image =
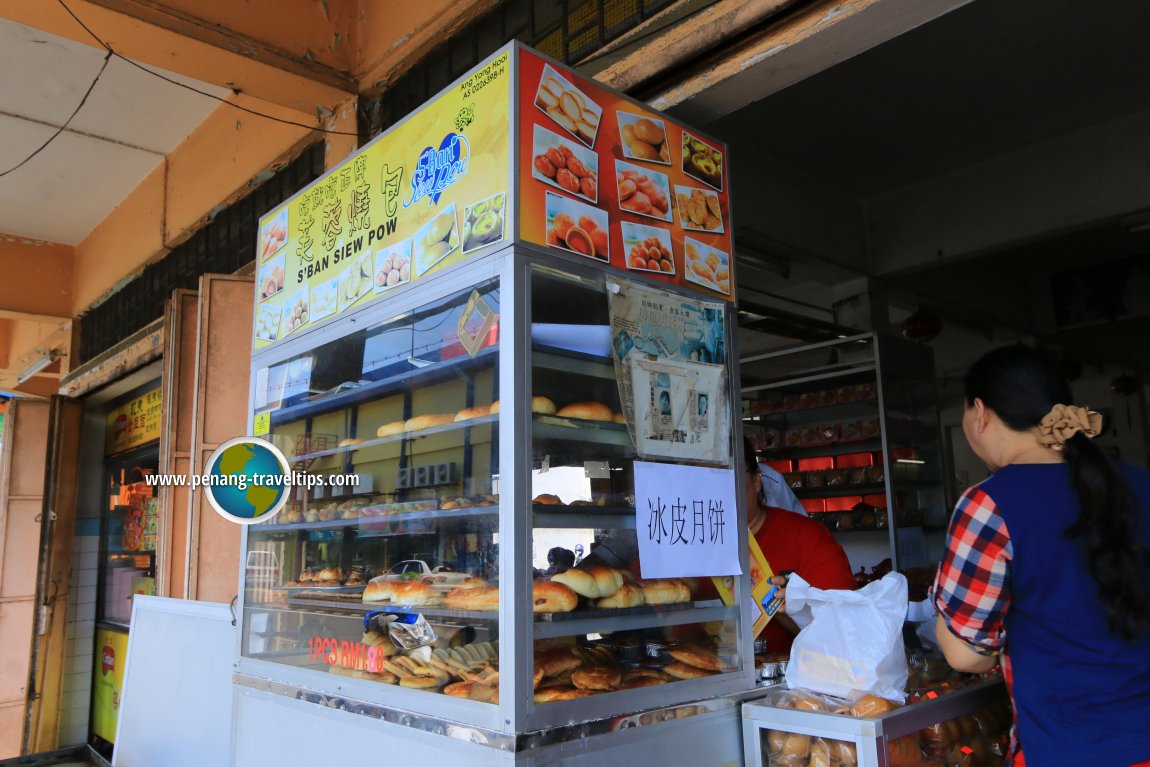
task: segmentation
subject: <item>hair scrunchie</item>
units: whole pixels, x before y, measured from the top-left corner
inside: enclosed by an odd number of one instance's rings
[[[1060,451],[1068,440],[1080,432],[1091,438],[1097,436],[1102,430],[1102,417],[1100,413],[1080,406],[1056,404],[1039,424],[1039,442],[1052,449]]]

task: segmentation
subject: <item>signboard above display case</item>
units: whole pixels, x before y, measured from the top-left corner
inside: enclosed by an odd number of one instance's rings
[[[553,249],[658,282],[685,286],[720,299],[732,300],[732,244],[726,147],[521,47],[512,45],[496,53],[470,74],[260,220],[253,343],[257,351],[373,303],[511,240]]]

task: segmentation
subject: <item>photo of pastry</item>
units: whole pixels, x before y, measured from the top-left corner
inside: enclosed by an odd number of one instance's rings
[[[337,277],[312,286],[310,292],[310,314],[313,321],[325,318],[335,313],[338,303],[339,278]]]
[[[675,199],[680,221],[684,228],[719,233],[724,232],[719,196],[716,191],[682,185],[675,185]]]
[[[260,267],[259,277],[260,295],[259,301],[263,301],[277,294],[284,288],[285,280],[285,266],[286,254],[280,254]]]
[[[456,206],[453,201],[446,209],[435,216],[425,225],[418,230],[413,238],[413,253],[416,277],[422,276],[450,253],[459,247],[461,239],[456,219],[457,215]]]
[[[730,262],[728,254],[686,236],[684,240],[684,270],[686,279],[707,288],[730,295]]]
[[[665,125],[662,119],[633,114],[628,112],[618,111],[617,115],[624,156],[633,159],[670,165],[671,157],[668,145]]]
[[[408,283],[411,277],[411,239],[409,238],[375,252],[375,266],[374,289],[377,294],[394,287]]]
[[[282,335],[287,336],[310,321],[308,290],[304,285],[286,302],[282,313],[281,328]]]
[[[609,262],[609,222],[607,212],[551,192],[546,192],[546,220],[547,244],[584,256]]]
[[[532,176],[537,179],[571,194],[584,198],[593,203],[597,202],[598,188],[598,158],[597,154],[580,145],[567,140],[539,125],[534,125],[534,132]]]
[[[621,227],[627,267],[632,270],[671,274],[675,274],[675,269],[670,231],[659,227],[622,221]]]
[[[535,99],[536,106],[551,118],[554,122],[588,146],[594,147],[603,109],[549,65],[545,65]]]
[[[501,192],[486,199],[467,206],[464,211],[463,238],[463,252],[466,253],[502,240],[504,233],[506,195]]]
[[[282,308],[277,304],[269,304],[260,307],[257,316],[255,328],[255,336],[260,339],[268,341],[275,341],[279,338]]]
[[[620,209],[665,221],[672,221],[670,198],[670,185],[668,175],[627,162],[616,160],[616,174]]]
[[[260,262],[265,260],[279,251],[287,243],[288,209],[285,205],[273,218],[267,220],[261,229],[260,242]]]
[[[343,311],[354,303],[371,289],[372,283],[372,266],[370,253],[358,259],[343,271],[339,278],[339,311]]]
[[[720,191],[723,187],[723,157],[721,151],[684,130],[682,138],[682,170],[688,175]]]

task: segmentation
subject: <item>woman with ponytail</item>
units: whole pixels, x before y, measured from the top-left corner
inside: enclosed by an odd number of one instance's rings
[[[1093,767],[1150,766],[1150,472],[1112,461],[1091,440],[1102,428],[1100,415],[1075,403],[1055,364],[1038,350],[1018,345],[993,350],[975,362],[966,376],[963,428],[969,444],[993,475],[965,492],[956,507],[933,593],[939,615],[936,633],[949,663],[958,670],[983,673],[1001,662],[1016,710],[1010,765],[1036,767],[1089,764]]]

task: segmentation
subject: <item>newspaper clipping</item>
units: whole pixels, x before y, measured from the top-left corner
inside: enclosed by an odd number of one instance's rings
[[[724,329],[725,305],[689,298],[618,279],[608,281],[613,354],[623,412],[641,458],[658,457],[724,463],[729,461],[726,354]]]

